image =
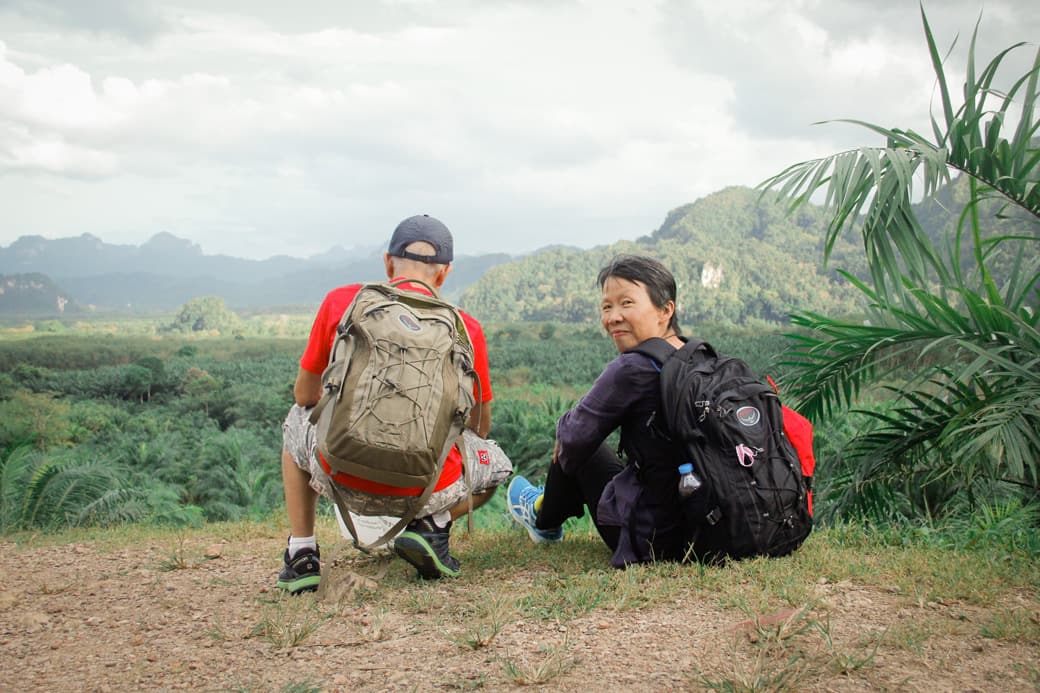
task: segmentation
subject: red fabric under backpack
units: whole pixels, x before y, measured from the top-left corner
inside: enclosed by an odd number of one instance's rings
[[[800,462],[807,490],[808,509],[811,516],[813,514],[812,493],[812,482],[816,463],[813,448],[813,425],[807,418],[786,405],[782,405],[784,433],[795,449]],[[778,389],[772,378],[767,376],[767,381],[778,394]]]

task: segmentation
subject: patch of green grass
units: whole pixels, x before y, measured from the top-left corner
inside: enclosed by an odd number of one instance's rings
[[[732,640],[733,652],[722,669],[710,672],[698,671],[690,677],[696,688],[729,693],[752,693],[797,690],[804,687],[814,665],[805,652],[813,650],[805,645],[806,636],[815,630],[816,621],[811,618],[809,607],[794,611],[788,618],[768,626],[753,617],[751,629],[743,639],[736,633]]]
[[[980,632],[984,637],[1009,642],[1026,643],[1040,643],[1040,613],[1028,613],[1022,609],[1011,609],[1009,610],[1000,610],[992,614],[989,620],[981,626]]]
[[[157,567],[159,571],[164,572],[193,568],[197,565],[199,561],[191,559],[186,545],[187,538],[184,533],[178,533],[171,549]]]
[[[561,644],[541,647],[539,652],[531,657],[519,656],[509,656],[503,659],[502,663],[504,672],[507,678],[513,683],[521,686],[546,684],[561,675],[571,670],[578,664],[578,660],[568,652],[572,644],[565,638]]]
[[[487,647],[499,633],[503,626],[517,618],[517,607],[511,596],[496,592],[485,590],[475,595],[471,603],[456,616],[461,619],[464,625],[461,635],[448,638],[464,649],[478,650]]]
[[[884,645],[921,655],[924,650],[923,646],[925,642],[936,634],[935,625],[929,620],[916,618],[914,622],[894,625],[889,628],[884,638]]]
[[[860,636],[860,642],[850,650],[832,639],[829,618],[816,622],[816,626],[823,638],[826,648],[829,668],[837,673],[845,676],[872,665],[887,634],[887,629],[880,633],[865,633]]]
[[[232,638],[227,631],[219,619],[218,619],[207,628],[205,632],[208,637],[214,640],[223,642],[231,640]]]
[[[317,604],[310,595],[279,595],[262,606],[260,620],[251,628],[247,637],[258,637],[278,647],[286,648],[298,646],[320,628],[328,616],[322,612]]]
[[[386,618],[388,611],[386,608],[380,608],[370,615],[362,615],[352,620],[352,625],[357,634],[359,642],[377,642],[385,640],[389,637],[389,632],[386,627]]]
[[[872,667],[886,633],[864,633],[856,643],[841,643],[832,636],[828,612],[815,603],[807,603],[792,610],[785,618],[760,620],[755,611],[745,608],[745,613],[751,617],[750,625],[743,633],[735,632],[731,642],[732,654],[725,659],[726,665],[710,672],[698,671],[690,677],[695,687],[708,690],[745,693],[772,692],[811,689],[816,683],[836,675],[847,677]]]
[[[281,689],[282,693],[321,693],[324,689],[322,684],[306,679],[298,682],[288,682]]]

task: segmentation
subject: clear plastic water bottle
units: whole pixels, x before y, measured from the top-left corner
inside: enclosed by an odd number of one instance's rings
[[[678,485],[678,490],[681,497],[687,497],[695,493],[703,484],[702,480],[694,473],[692,463],[685,463],[678,466],[680,477]]]

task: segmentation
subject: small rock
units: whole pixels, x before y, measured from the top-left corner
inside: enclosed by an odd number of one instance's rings
[[[207,547],[204,554],[207,559],[214,559],[222,557],[222,546],[219,542],[218,544],[213,544]]]

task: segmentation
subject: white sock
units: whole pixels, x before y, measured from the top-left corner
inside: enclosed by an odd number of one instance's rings
[[[438,528],[444,528],[450,523],[451,519],[450,511],[445,510],[430,517]]]
[[[307,537],[298,537],[290,536],[288,543],[288,549],[290,561],[300,550],[305,548],[309,548],[313,550],[317,550],[316,536],[312,535]]]

